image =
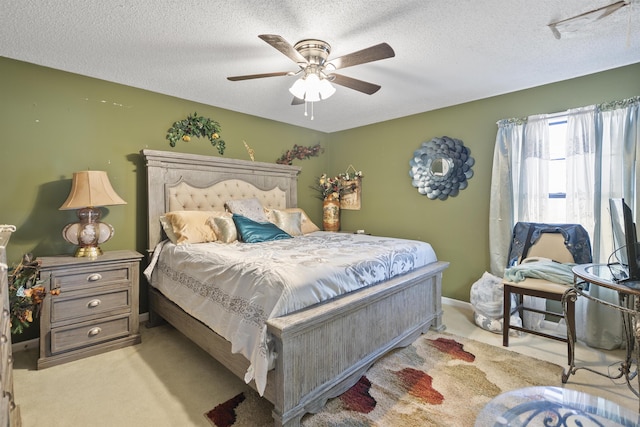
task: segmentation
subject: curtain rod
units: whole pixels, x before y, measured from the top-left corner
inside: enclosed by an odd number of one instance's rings
[[[640,95],[629,98],[601,103],[577,108],[594,107],[601,111],[608,111],[620,108],[625,108],[636,103],[640,105]],[[505,125],[510,123],[521,124],[527,123],[529,115],[528,117],[502,119],[496,122],[497,125]],[[543,113],[548,119],[553,119],[568,115],[570,110],[566,110],[562,112],[556,112],[547,114]]]

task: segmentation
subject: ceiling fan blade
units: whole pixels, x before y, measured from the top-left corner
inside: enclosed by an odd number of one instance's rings
[[[291,105],[300,105],[305,103],[306,102],[302,99],[298,98],[294,96],[291,102]]]
[[[352,66],[366,63],[388,58],[396,56],[394,50],[386,43],[382,43],[377,45],[330,60],[328,64],[332,64],[337,69],[341,69]]]
[[[289,43],[285,39],[278,35],[270,35],[259,35],[258,37],[263,40],[282,53],[288,57],[302,67],[308,65],[308,61]]]
[[[247,75],[227,77],[228,80],[233,81],[238,81],[252,79],[262,78],[269,77],[286,76],[290,74],[290,72],[274,72],[272,73],[267,73]]]
[[[342,75],[336,74],[330,74],[333,80],[329,80],[333,83],[359,91],[366,94],[371,95],[378,91],[381,87],[381,86],[356,79]]]

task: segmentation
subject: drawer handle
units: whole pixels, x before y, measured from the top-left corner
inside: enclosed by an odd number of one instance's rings
[[[3,309],[2,313],[3,317],[8,318],[10,314],[9,310],[5,308],[6,309]]]
[[[99,299],[93,299],[87,303],[87,307],[91,309],[92,308],[98,307],[101,303],[101,300]]]
[[[102,278],[101,274],[97,273],[95,273],[90,275],[89,275],[87,279],[89,282],[93,282],[101,280]]]
[[[4,343],[8,342],[8,340],[7,336],[3,334],[4,335],[0,336],[0,343],[4,344]]]
[[[87,335],[90,337],[93,337],[97,335],[101,332],[101,328],[99,327],[95,327],[89,330]]]

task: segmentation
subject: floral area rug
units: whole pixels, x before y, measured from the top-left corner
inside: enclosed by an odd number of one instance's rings
[[[376,362],[354,386],[338,397],[329,400],[321,412],[304,416],[301,424],[306,427],[345,426],[359,427],[372,426],[473,426],[477,415],[490,400],[503,392],[524,387],[543,385],[561,386],[562,367],[501,348],[446,333],[428,332],[408,347],[392,351]],[[216,427],[239,427],[272,426],[271,411],[274,407],[251,390],[238,395],[207,412],[204,416]]]

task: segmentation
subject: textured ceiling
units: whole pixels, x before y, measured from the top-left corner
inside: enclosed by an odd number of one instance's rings
[[[618,0],[388,0],[313,1],[295,0],[261,1],[167,0],[2,0],[0,7],[0,55],[11,58],[326,132],[338,131],[523,89],[640,62],[640,4],[636,1],[601,20],[580,26],[573,34],[556,39],[547,25],[609,4]],[[304,117],[304,105],[292,106],[288,88],[297,77],[277,77],[235,82],[227,81],[226,76],[282,71],[298,71],[292,61],[257,37],[261,34],[279,34],[292,44],[304,38],[318,38],[332,45],[331,59],[386,41],[395,51],[396,57],[341,70],[341,74],[381,85],[382,89],[370,96],[338,85],[336,95],[315,105],[315,120]]]

